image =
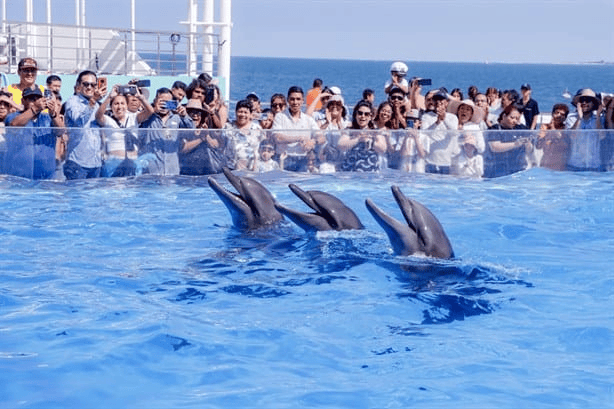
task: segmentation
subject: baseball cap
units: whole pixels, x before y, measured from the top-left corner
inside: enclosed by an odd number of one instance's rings
[[[34,88],[35,89],[29,88],[25,89],[22,94],[22,98],[24,98],[32,96],[36,96],[41,97],[43,96],[41,91],[38,87]]]

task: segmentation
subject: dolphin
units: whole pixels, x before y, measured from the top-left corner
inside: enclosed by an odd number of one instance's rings
[[[283,217],[275,207],[275,200],[269,191],[261,184],[255,180],[247,177],[240,177],[235,175],[227,168],[223,168],[223,172],[225,176],[238,192],[238,194],[232,193],[220,185],[216,180],[211,177],[207,178],[210,186],[216,193],[229,210],[234,224],[238,229],[251,230],[266,226],[275,224],[281,221]]]
[[[317,231],[363,229],[364,227],[354,212],[335,196],[321,191],[304,191],[294,184],[289,184],[291,191],[316,212],[314,213],[306,213],[290,209],[280,204],[276,204],[276,208],[300,227],[307,231]]]
[[[436,258],[447,259],[453,258],[454,254],[451,244],[438,219],[422,204],[405,196],[398,186],[392,186],[392,192],[395,199],[402,212],[407,224],[398,221],[380,210],[370,199],[366,199],[366,207],[387,234],[395,252],[400,255],[424,255]]]

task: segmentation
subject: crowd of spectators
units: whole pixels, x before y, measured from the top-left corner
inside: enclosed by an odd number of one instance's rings
[[[465,97],[462,89],[434,88],[423,95],[423,87],[431,84],[429,79],[407,78],[408,66],[401,62],[392,63],[389,79],[384,84],[384,100],[376,106],[374,89],[365,89],[361,100],[350,109],[339,86],[325,86],[321,79],[316,79],[306,95],[300,86],[291,86],[287,92],[272,94],[269,107],[253,92],[234,105],[234,115],[229,115],[229,107],[222,99],[220,90],[210,75],[202,74],[188,85],[177,80],[168,88],[157,88],[150,103],[148,81],[134,80],[125,85],[107,86],[106,79],[91,71],[82,71],[77,77],[73,95],[63,103],[61,95],[62,79],[55,75],[48,76],[45,86],[35,84],[39,67],[33,58],[23,58],[18,65],[19,82],[0,91],[0,125],[5,127],[0,134],[0,169],[1,173],[38,179],[57,177],[58,173],[69,179],[142,175],[201,175],[219,173],[223,167],[239,170],[263,172],[279,169],[302,172],[369,171],[391,168],[405,171],[480,177],[498,177],[536,166],[557,170],[596,171],[614,170],[614,134],[600,129],[614,129],[614,98],[602,96],[587,88],[579,90],[572,101],[574,112],[564,103],[554,105],[550,122],[539,124],[539,105],[532,97],[531,84],[521,84],[520,91],[489,88],[483,93],[475,86],[468,87]]]

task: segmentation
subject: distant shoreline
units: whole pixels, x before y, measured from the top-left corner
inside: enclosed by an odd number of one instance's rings
[[[274,56],[262,56],[240,55],[233,55],[232,58],[247,58],[270,59],[301,60],[341,61],[381,62],[394,61],[398,60],[410,63],[430,63],[453,64],[496,64],[519,65],[535,64],[536,65],[614,65],[614,61],[604,61],[568,62],[516,62],[494,61],[443,61],[431,60],[433,61],[404,59],[402,58],[386,60],[376,59],[368,59],[320,58],[316,57],[312,58],[308,57],[296,57]]]

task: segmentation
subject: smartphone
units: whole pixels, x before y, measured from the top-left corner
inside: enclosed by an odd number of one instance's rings
[[[98,88],[101,89],[107,86],[107,77],[98,77]]]
[[[173,100],[169,100],[165,102],[165,108],[170,111],[173,111],[177,109],[178,105],[177,101]]]
[[[53,94],[51,90],[47,89],[45,89],[44,92],[44,98],[48,100],[52,99],[53,98]]]
[[[431,86],[432,84],[432,80],[430,79],[418,79],[417,81],[418,85],[423,86]]]
[[[215,88],[211,86],[207,86],[205,90],[205,95],[204,102],[207,104],[211,103],[215,98]]]
[[[150,87],[151,83],[152,82],[148,79],[144,80],[141,80],[137,81],[134,85],[137,87],[141,88],[142,87]]]

